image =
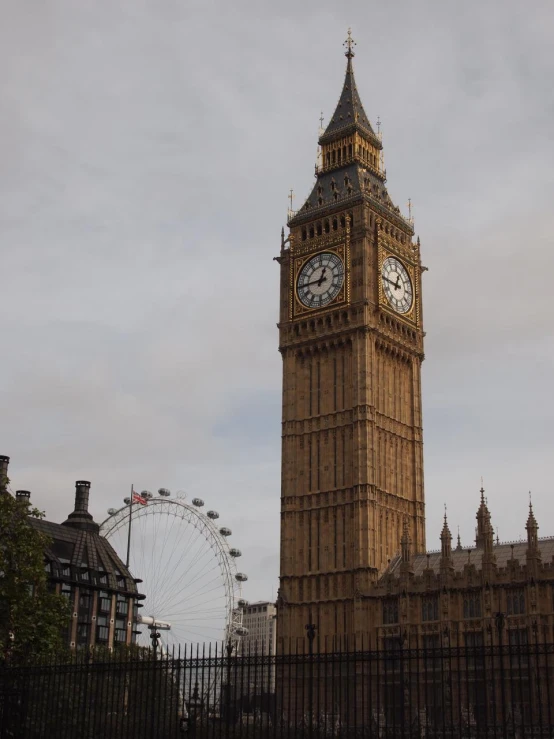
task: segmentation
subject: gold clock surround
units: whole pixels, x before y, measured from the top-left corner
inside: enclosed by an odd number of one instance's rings
[[[378,257],[379,273],[378,289],[379,291],[379,306],[384,309],[397,318],[418,326],[420,322],[419,297],[419,271],[414,263],[406,254],[402,253],[397,249],[393,249],[389,244],[382,239],[379,239]],[[390,257],[396,259],[404,266],[407,271],[413,287],[413,298],[411,308],[405,313],[400,313],[394,310],[387,298],[384,291],[382,281],[382,266],[385,260]]]
[[[297,244],[291,238],[290,280],[289,319],[304,317],[310,315],[321,314],[335,309],[339,306],[349,304],[350,297],[350,219],[346,218],[345,229],[318,237],[307,242],[301,242]],[[325,307],[311,308],[304,306],[298,297],[297,284],[298,276],[304,265],[316,255],[323,252],[335,254],[342,261],[344,270],[344,282],[337,296]]]

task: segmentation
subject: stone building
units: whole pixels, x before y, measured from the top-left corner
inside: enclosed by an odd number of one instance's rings
[[[74,509],[63,523],[59,524],[42,519],[30,518],[30,524],[50,538],[51,543],[45,552],[45,567],[53,589],[67,598],[71,607],[72,619],[66,635],[68,647],[80,647],[100,645],[111,648],[118,645],[131,645],[135,640],[135,619],[143,596],[138,592],[137,585],[141,581],[133,578],[108,541],[99,534],[99,526],[88,511],[90,482],[78,481],[76,485]],[[8,477],[9,457],[0,456],[0,478]],[[19,490],[15,494],[17,498],[30,501],[30,491]]]
[[[415,238],[412,220],[403,216],[387,191],[381,133],[370,124],[354,80],[352,38],[346,41],[346,74],[337,106],[326,128],[321,130],[315,186],[300,210],[289,213],[289,235],[281,238],[279,347],[283,363],[280,589],[278,599],[278,652],[305,649],[307,624],[316,626],[316,649],[330,651],[337,647],[384,646],[399,642],[431,646],[458,639],[475,644],[500,637],[494,624],[506,623],[509,639],[522,644],[538,629],[553,629],[554,539],[537,539],[538,526],[531,509],[527,523],[528,541],[511,544],[495,543],[490,514],[482,491],[475,545],[452,547],[452,537],[445,518],[440,552],[426,552],[421,381],[424,333],[421,278],[423,273],[420,240]]]

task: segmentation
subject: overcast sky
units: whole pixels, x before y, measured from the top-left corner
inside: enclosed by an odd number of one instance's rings
[[[342,43],[349,25],[357,42],[355,68],[358,89],[370,119],[381,117],[389,193],[406,215],[410,197],[427,273],[424,277],[425,357],[423,376],[428,548],[437,549],[444,502],[454,535],[459,524],[465,546],[473,539],[481,475],[501,540],[523,536],[530,489],[541,535],[553,534],[554,366],[554,181],[554,7],[551,0],[478,2],[232,2],[200,0],[0,0],[0,180],[1,274],[0,453],[10,455],[12,487],[28,489],[51,520],[61,521],[72,510],[75,479],[91,480],[91,510],[98,520],[130,490],[165,486],[203,497],[233,531],[233,543],[243,549],[241,568],[251,576],[245,591],[249,599],[276,597],[278,570],[281,360],[277,350],[278,270],[275,262],[291,186],[299,207],[312,186],[320,110],[328,121],[342,88],[345,65]]]

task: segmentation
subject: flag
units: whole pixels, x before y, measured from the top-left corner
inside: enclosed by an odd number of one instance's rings
[[[142,505],[147,505],[147,499],[138,493],[133,490],[132,497],[132,502],[134,503],[138,503]]]

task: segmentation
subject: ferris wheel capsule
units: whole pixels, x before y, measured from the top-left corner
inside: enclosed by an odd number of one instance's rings
[[[198,498],[193,498],[192,503],[193,505],[197,507],[201,507],[204,506],[204,502],[202,499]]]
[[[235,579],[239,582],[244,582],[248,580],[248,576],[244,573],[239,572],[235,574]]]
[[[125,497],[123,500],[123,502],[127,505],[129,505],[131,502],[131,498],[129,497]]]
[[[161,488],[158,490],[158,494],[163,497],[169,497],[171,494],[170,490],[166,488]]]
[[[247,606],[248,606],[248,601],[244,599],[240,599],[237,601],[237,605],[239,608],[243,608]]]
[[[219,513],[216,511],[211,510],[206,513],[207,517],[213,520],[218,519],[219,517]]]
[[[242,556],[242,551],[236,548],[231,548],[229,551],[230,556],[236,558]]]
[[[219,533],[223,536],[226,537],[230,536],[232,534],[232,530],[231,529],[226,527],[223,527],[219,529]]]
[[[234,633],[238,636],[247,636],[249,632],[248,628],[247,628],[243,626],[239,626],[235,628]]]
[[[145,499],[149,500],[153,498],[153,496],[151,492],[147,490],[143,490],[141,493],[141,497],[145,498]]]
[[[113,515],[116,513],[117,513],[117,509],[113,508],[109,508],[107,511],[108,515],[112,516]]]

